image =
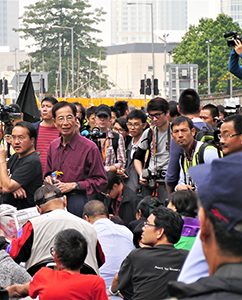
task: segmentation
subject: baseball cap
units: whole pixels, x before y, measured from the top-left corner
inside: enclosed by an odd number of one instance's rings
[[[95,111],[95,115],[97,116],[102,115],[107,115],[105,116],[111,117],[111,111],[110,107],[104,104],[102,104],[98,106]]]
[[[62,193],[61,193],[60,189],[53,185],[44,185],[39,188],[38,188],[34,194],[34,202],[39,206],[49,201],[54,199],[63,197]]]
[[[242,227],[240,223],[242,222],[242,152],[240,152],[221,159],[216,159],[210,164],[202,164],[189,169],[189,173],[193,180],[196,181],[198,194],[203,206],[207,211],[212,213],[216,220],[224,229],[232,234],[239,234],[239,236],[242,240]]]

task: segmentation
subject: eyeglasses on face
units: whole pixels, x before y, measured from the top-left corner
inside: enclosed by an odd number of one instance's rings
[[[101,192],[101,194],[108,198],[110,195],[111,190],[105,192]]]
[[[123,133],[125,130],[122,128],[113,127],[113,130],[118,132],[119,133]]]
[[[146,221],[145,223],[144,221],[144,226],[149,226],[156,227],[156,225],[155,224],[151,224]]]
[[[222,134],[218,134],[218,138],[221,139],[222,137],[225,141],[226,140],[235,136],[241,135],[242,133],[238,133],[230,135]]]
[[[73,121],[75,117],[72,115],[68,115],[67,117],[61,116],[60,116],[57,118],[58,122],[63,123],[65,121],[69,122]]]
[[[133,124],[131,123],[127,123],[127,127],[130,128],[135,127],[133,128],[137,129],[144,124],[137,123]]]
[[[9,138],[12,138],[10,139],[14,141],[17,140],[21,142],[25,140],[25,136],[22,135],[18,136],[13,135]]]
[[[51,247],[50,249],[50,253],[53,257],[54,250],[54,247]]]
[[[162,114],[164,114],[164,112],[160,112],[162,113],[149,114],[149,117],[152,121],[154,118],[159,119]]]

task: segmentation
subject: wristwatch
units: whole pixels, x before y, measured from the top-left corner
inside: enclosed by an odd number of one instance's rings
[[[109,166],[105,166],[106,173],[107,172],[111,171],[110,170],[110,167]]]
[[[75,188],[76,190],[80,190],[80,187],[78,182],[76,182],[76,187]]]

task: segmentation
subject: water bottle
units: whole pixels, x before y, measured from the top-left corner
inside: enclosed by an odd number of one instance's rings
[[[56,172],[52,172],[51,175],[52,179],[52,183],[55,184],[57,181],[57,177]]]

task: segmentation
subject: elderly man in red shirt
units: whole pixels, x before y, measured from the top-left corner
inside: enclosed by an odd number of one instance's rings
[[[107,177],[104,168],[101,155],[95,143],[81,136],[75,131],[76,119],[76,108],[74,104],[64,101],[60,101],[52,108],[53,120],[55,125],[61,134],[61,137],[54,140],[50,145],[47,155],[47,159],[45,169],[45,183],[54,184],[67,196],[67,207],[68,211],[80,217],[82,217],[83,208],[88,199],[92,194],[103,192],[107,184]],[[51,175],[52,171],[61,175],[53,182]]]

